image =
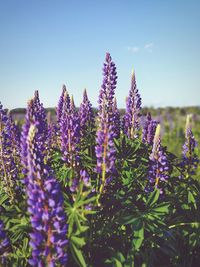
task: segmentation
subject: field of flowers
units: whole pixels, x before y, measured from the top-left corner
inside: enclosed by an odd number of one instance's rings
[[[141,116],[141,98],[137,88],[135,74],[132,72],[130,89],[127,93],[125,115],[120,114],[115,96],[117,77],[116,67],[109,53],[107,53],[103,67],[103,81],[99,93],[97,115],[92,106],[85,90],[83,94],[83,100],[79,108],[75,107],[74,101],[64,86],[56,109],[56,120],[51,120],[41,102],[37,90],[27,106],[26,113],[22,128],[15,122],[11,114],[0,104],[0,266],[22,267],[27,266],[38,266],[101,267],[105,266],[124,267],[200,267],[200,175],[199,158],[200,154],[197,144],[200,139],[200,120],[198,114],[186,114],[178,125],[169,113],[165,116],[169,119],[165,120],[146,111],[146,116]]]

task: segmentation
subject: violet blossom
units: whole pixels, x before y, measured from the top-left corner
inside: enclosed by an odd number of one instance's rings
[[[96,170],[100,175],[101,179],[100,180],[100,193],[103,191],[105,184],[109,182],[113,177],[115,173],[115,166],[116,152],[114,144],[114,139],[116,136],[114,128],[114,116],[113,112],[114,106],[114,97],[117,80],[117,76],[116,69],[115,65],[109,53],[106,53],[106,62],[104,63],[103,74],[103,82],[100,91],[99,98],[98,125],[96,137],[96,145],[95,149],[97,160],[97,165]]]
[[[152,152],[149,158],[150,159],[149,164],[148,180],[149,180],[151,188],[156,187],[160,188],[162,193],[163,188],[162,187],[163,182],[166,182],[168,178],[169,173],[169,164],[165,153],[161,145],[160,126],[160,124],[157,125],[157,126],[153,144]]]
[[[186,173],[187,173],[186,176],[195,174],[195,171],[198,165],[199,161],[199,159],[196,153],[195,152],[195,148],[197,147],[197,143],[193,134],[191,125],[190,121],[191,115],[188,115],[186,120],[185,137],[185,142],[183,146],[182,155],[182,159],[181,166]]]
[[[59,262],[63,267],[66,263],[67,259],[66,246],[68,242],[66,238],[67,230],[66,218],[63,207],[63,199],[60,186],[47,165],[44,162],[44,153],[41,149],[40,143],[41,139],[40,128],[40,122],[36,122],[24,125],[23,134],[24,137],[22,146],[25,145],[26,149],[27,176],[26,183],[26,191],[28,199],[28,211],[30,214],[30,218],[32,229],[30,236],[30,245],[32,248],[32,256],[28,263],[33,266],[56,266]]]
[[[152,145],[153,145],[153,142],[155,134],[156,128],[158,124],[158,122],[157,121],[152,119],[150,113],[147,113],[146,120],[144,124],[143,130],[142,133],[142,142]]]
[[[86,89],[85,88],[83,95],[83,100],[81,104],[79,109],[80,127],[80,133],[82,138],[88,135],[89,132],[90,134],[93,130],[95,126],[94,119],[94,113],[92,109],[92,105],[88,98]]]
[[[128,97],[127,96],[126,103],[126,112],[124,116],[123,123],[123,128],[124,134],[128,136],[131,140],[132,139],[138,136],[137,133],[137,132],[139,129],[139,122],[141,106],[141,98],[137,88],[135,76],[135,74],[133,71],[131,78],[131,86]]]

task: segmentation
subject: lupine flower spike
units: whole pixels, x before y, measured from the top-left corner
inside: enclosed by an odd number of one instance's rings
[[[67,92],[65,84],[64,86],[63,84],[62,93],[59,99],[58,105],[56,109],[57,119],[58,123],[60,123],[63,112],[64,102],[66,100],[64,100],[66,96]]]
[[[60,122],[61,145],[61,146],[63,154],[63,158],[66,163],[68,167],[75,168],[79,165],[79,154],[80,132],[80,128],[78,112],[77,113],[72,96],[71,100],[67,92],[65,92],[64,97],[64,102],[62,114]]]
[[[94,128],[95,127],[94,122],[94,114],[92,109],[92,105],[89,100],[88,98],[86,89],[85,88],[83,95],[83,100],[80,106],[79,112],[80,122],[80,129],[81,137],[87,136],[88,132],[90,133]]]
[[[16,151],[15,143],[13,141],[14,134],[12,121],[6,113],[3,107],[0,102],[0,173],[1,179],[3,186],[4,191],[6,192],[9,197],[10,202],[14,202],[17,186],[18,174],[19,170],[18,166],[17,166],[15,161],[19,151]]]
[[[120,121],[120,113],[118,108],[117,107],[117,101],[115,96],[114,100],[113,109],[113,122],[114,126],[115,138],[119,138],[120,134],[120,129],[121,131],[120,124],[121,124]]]
[[[146,120],[143,128],[142,135],[142,142],[152,145],[153,145],[153,142],[155,134],[156,129],[158,122],[156,120],[152,120],[151,115],[150,113],[147,113]]]
[[[67,241],[66,236],[67,232],[66,217],[63,208],[63,199],[59,185],[55,178],[52,175],[48,167],[44,162],[44,156],[38,141],[41,136],[39,132],[39,122],[31,123],[28,129],[24,134],[28,133],[26,137],[27,155],[27,181],[26,185],[27,187],[28,207],[32,228],[32,232],[30,235],[30,245],[32,248],[32,257],[28,262],[33,266],[56,266],[58,263],[64,266],[67,260],[66,247]]]
[[[193,134],[190,119],[191,119],[191,115],[187,115],[186,121],[185,136],[185,142],[183,146],[182,155],[183,159],[181,165],[181,166],[186,172],[187,173],[186,176],[195,174],[195,169],[197,168],[199,161],[199,159],[195,152],[195,148],[197,147],[197,143]]]
[[[36,91],[34,97],[29,102],[28,100],[28,105],[26,114],[25,123],[23,126],[23,130],[21,136],[21,159],[23,166],[24,166],[22,171],[24,175],[24,183],[26,183],[27,171],[27,167],[26,169],[27,163],[27,141],[26,141],[28,133],[29,128],[31,123],[34,124],[39,121],[38,130],[38,140],[37,138],[38,146],[43,152],[45,156],[47,156],[47,152],[48,140],[46,137],[48,132],[48,126],[47,122],[46,113],[42,103],[40,103],[40,101],[38,91]]]
[[[115,158],[116,153],[114,145],[115,132],[114,129],[114,116],[113,112],[114,106],[114,95],[116,86],[117,78],[116,68],[109,53],[106,53],[106,62],[104,63],[103,74],[103,83],[100,90],[99,99],[98,124],[96,139],[97,146],[96,144],[95,150],[97,159],[97,168],[96,166],[97,173],[99,173],[101,178],[100,183],[100,194],[103,191],[105,184],[109,182],[112,179],[115,172]]]
[[[135,72],[133,70],[131,78],[131,87],[129,93],[129,95],[126,100],[126,112],[123,121],[123,126],[124,134],[125,134],[131,139],[137,137],[137,132],[139,129],[139,122],[141,106],[141,98],[137,88],[135,76]]]
[[[161,186],[158,186],[163,182],[164,182],[168,179],[168,175],[169,167],[168,161],[166,156],[161,145],[160,126],[160,124],[157,125],[157,126],[153,144],[152,152],[149,158],[150,158],[149,175],[149,181],[151,185],[151,187],[158,187],[162,190]]]

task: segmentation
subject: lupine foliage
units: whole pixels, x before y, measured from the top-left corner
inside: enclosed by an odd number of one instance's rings
[[[64,85],[56,110],[56,119],[49,114],[48,118],[37,91],[28,103],[22,129],[20,129],[0,103],[0,265],[17,267],[34,266],[66,266],[75,267],[80,266],[153,267],[196,267],[200,261],[200,205],[199,152],[196,140],[199,134],[196,126],[200,120],[189,115],[187,118],[185,134],[176,130],[178,126],[174,124],[170,115],[167,116],[168,126],[167,134],[162,135],[165,127],[161,114],[157,117],[145,112],[146,118],[141,117],[141,99],[136,83],[135,72],[131,77],[131,85],[126,102],[126,109],[124,117],[119,113],[115,96],[117,81],[116,66],[108,52],[103,68],[103,81],[99,92],[98,109],[96,116],[86,91],[84,91],[83,100],[79,108],[75,107],[74,101]],[[179,157],[170,152],[170,140],[175,141],[175,135],[182,141],[183,150]]]

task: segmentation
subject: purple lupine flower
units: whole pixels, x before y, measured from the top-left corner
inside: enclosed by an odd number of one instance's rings
[[[74,103],[73,98],[69,99],[67,91],[64,96],[64,100],[63,111],[60,122],[61,147],[63,155],[63,158],[66,163],[68,167],[75,168],[79,165],[79,154],[80,132],[80,126],[78,113],[76,110]]]
[[[126,112],[123,121],[123,126],[124,134],[126,134],[129,138],[133,139],[133,138],[137,137],[137,132],[139,129],[139,122],[141,106],[141,98],[137,88],[135,76],[135,75],[134,71],[132,74],[131,81],[131,87],[129,93],[129,95],[126,100]]]
[[[35,91],[35,95],[34,96],[28,103],[25,120],[25,124],[23,126],[23,130],[21,136],[21,160],[24,167],[23,166],[22,173],[23,173],[25,177],[24,181],[26,184],[26,178],[27,170],[26,165],[27,167],[27,146],[26,139],[28,134],[28,130],[30,126],[31,122],[33,124],[37,122],[39,122],[38,129],[38,136],[39,136],[37,140],[38,144],[38,146],[46,155],[48,150],[47,148],[48,146],[47,133],[48,135],[48,126],[47,122],[46,113],[42,103],[40,102],[39,95],[38,91]]]
[[[95,149],[97,160],[97,164],[96,171],[101,175],[101,179],[100,184],[101,182],[100,192],[102,192],[105,184],[112,179],[115,172],[115,167],[116,151],[114,145],[115,132],[114,129],[114,119],[113,121],[114,116],[113,111],[114,99],[115,87],[116,89],[117,76],[115,64],[112,61],[111,57],[108,52],[106,55],[106,62],[103,69],[103,83],[101,87],[99,97],[98,126],[96,138],[97,145],[96,145]]]
[[[59,124],[62,116],[64,104],[64,96],[65,96],[67,92],[66,87],[67,86],[63,85],[62,92],[61,96],[60,96],[58,104],[56,109],[57,119],[57,120]]]
[[[2,181],[4,191],[7,193],[10,199],[10,202],[13,202],[15,198],[15,195],[17,187],[18,175],[18,171],[15,160],[18,155],[15,153],[15,149],[13,141],[14,134],[13,130],[13,126],[11,120],[7,114],[0,102],[0,164],[0,174]]]
[[[40,122],[25,124],[23,131],[23,144],[26,148],[27,177],[26,188],[28,207],[28,211],[30,214],[30,218],[32,229],[30,244],[32,248],[32,257],[29,261],[30,265],[35,266],[55,266],[59,263],[63,266],[66,264],[67,260],[66,246],[68,242],[66,238],[67,230],[66,218],[63,207],[63,198],[59,184],[48,167],[44,162],[44,155],[40,145],[41,136],[40,129]]]
[[[40,101],[39,97],[39,93],[36,89],[33,100],[34,111],[34,115],[33,120],[41,122],[40,123],[39,127],[39,131],[41,135],[46,136],[48,132],[47,115],[42,103]],[[46,142],[44,144],[46,147]]]
[[[55,151],[58,147],[58,127],[56,122],[54,122],[51,116],[51,114],[49,111],[47,114],[48,132],[46,137],[47,149],[46,158],[46,162],[50,161],[52,158],[53,153],[54,155],[54,149]]]
[[[157,125],[157,126],[153,144],[152,152],[149,158],[150,159],[149,166],[148,178],[150,183],[150,187],[158,187],[162,189],[161,184],[167,180],[168,178],[169,165],[168,162],[166,155],[163,150],[162,146],[161,145],[160,128],[160,124]]]
[[[85,88],[83,95],[83,100],[81,104],[79,109],[80,125],[80,129],[81,137],[82,137],[86,136],[88,132],[90,132],[94,129],[95,125],[94,120],[94,114],[92,109],[92,105],[89,100],[88,98],[86,89]]]
[[[90,176],[89,175],[87,171],[83,169],[81,169],[79,173],[79,176],[77,173],[77,177],[75,177],[72,181],[72,183],[70,187],[71,192],[74,192],[78,190],[78,186],[80,185],[80,182],[83,182],[84,187],[86,187],[86,188],[91,186]]]
[[[18,126],[13,120],[11,114],[8,114],[8,118],[11,132],[12,138],[12,146],[14,150],[13,153],[16,156],[14,157],[18,157],[20,154],[20,136],[21,134]]]
[[[113,110],[113,105],[115,92],[117,81],[117,76],[116,67],[109,53],[106,53],[106,57],[103,69],[103,82],[100,90],[98,104],[99,102],[99,113],[103,112],[103,109],[105,109],[105,112],[108,113],[109,123],[110,121],[112,122],[113,113],[112,108]]]
[[[90,177],[87,171],[85,170],[80,170],[80,178],[83,182],[85,187],[89,187],[91,185],[90,178]]]
[[[199,159],[195,152],[195,148],[197,147],[197,143],[193,134],[191,125],[190,121],[191,115],[188,115],[186,121],[185,138],[185,142],[183,146],[182,157],[182,161],[181,166],[187,173],[187,175],[190,175],[195,174],[195,169],[197,168],[199,161]]]
[[[116,98],[114,98],[113,111],[113,121],[115,136],[115,138],[119,138],[120,134],[120,123],[121,125],[120,118],[120,113],[118,108],[117,107],[117,102]]]
[[[11,250],[11,247],[9,238],[7,237],[3,222],[4,221],[0,220],[0,264],[2,264],[2,266],[7,266],[6,263],[6,258],[8,254]]]
[[[155,134],[156,128],[158,124],[159,123],[155,120],[152,120],[151,115],[150,113],[147,113],[146,120],[144,124],[143,130],[142,133],[142,142],[152,145],[153,145],[153,142]]]

